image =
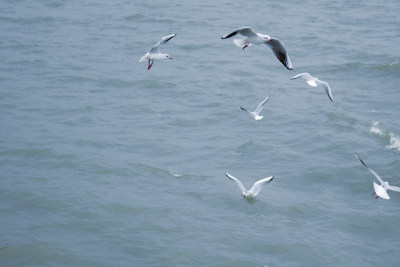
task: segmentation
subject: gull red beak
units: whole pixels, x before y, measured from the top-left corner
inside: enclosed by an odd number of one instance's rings
[[[169,59],[173,60],[173,58],[169,57]]]

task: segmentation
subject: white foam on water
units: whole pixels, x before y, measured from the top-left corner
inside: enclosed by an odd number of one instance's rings
[[[387,149],[391,149],[395,150],[400,151],[400,137],[392,132],[386,133],[380,128],[377,126],[381,123],[378,121],[373,121],[373,125],[371,126],[370,133],[383,137],[388,138],[390,143],[390,144],[386,146]]]
[[[175,177],[180,177],[183,175],[181,174],[176,173],[171,169],[173,168],[169,167],[169,174],[173,175]]]
[[[385,147],[389,149],[393,149],[399,151],[400,151],[400,137],[396,135],[393,133],[389,133],[390,141],[390,145],[389,145]]]
[[[370,133],[375,134],[380,136],[384,136],[385,135],[383,131],[378,127],[379,123],[379,121],[373,121],[373,125],[371,126]]]

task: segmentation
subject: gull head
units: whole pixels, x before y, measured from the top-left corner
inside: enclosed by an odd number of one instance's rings
[[[263,39],[267,42],[271,40],[270,36],[266,35],[263,35]]]
[[[172,59],[170,60],[174,59],[167,54],[163,55],[165,56],[165,59]]]
[[[388,182],[383,182],[382,184],[383,188],[387,189],[387,188],[391,187],[390,186]]]

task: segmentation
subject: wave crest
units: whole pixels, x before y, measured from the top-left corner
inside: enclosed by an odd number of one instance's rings
[[[379,126],[380,122],[378,121],[373,121],[373,123],[370,129],[370,133],[371,133],[384,138],[384,139],[388,140],[390,144],[386,146],[387,149],[399,151],[400,153],[400,137],[396,134],[391,132],[385,133]]]

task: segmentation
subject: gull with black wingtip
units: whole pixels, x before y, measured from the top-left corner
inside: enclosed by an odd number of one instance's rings
[[[377,194],[376,199],[380,197],[386,199],[390,199],[389,195],[387,194],[387,190],[390,190],[400,192],[400,187],[394,186],[389,185],[389,183],[382,180],[380,176],[374,171],[367,166],[359,157],[357,153],[355,153],[356,158],[379,180],[379,182],[382,184],[378,185],[377,183],[373,182],[374,190],[375,190],[373,194],[371,195],[373,195]]]
[[[243,110],[246,111],[253,117],[254,117],[255,120],[260,120],[264,117],[259,115],[259,114],[262,110],[267,101],[268,101],[269,97],[269,96],[265,99],[259,104],[254,112],[251,112],[246,109],[242,107],[239,107]]]
[[[246,190],[242,183],[236,178],[230,174],[229,173],[225,173],[228,178],[236,183],[241,190],[244,197],[251,199],[255,198],[264,187],[266,185],[275,178],[273,177],[275,176],[269,176],[271,177],[264,178],[254,183],[250,190]]]
[[[317,87],[318,85],[324,88],[330,100],[333,101],[332,91],[331,90],[328,83],[324,81],[322,81],[317,78],[312,76],[308,73],[301,73],[291,78],[291,80],[301,78],[305,80],[306,80],[307,84],[313,87]]]
[[[162,37],[162,39],[151,48],[139,61],[140,62],[144,62],[142,61],[148,60],[148,66],[147,70],[148,70],[152,67],[153,63],[154,60],[171,59],[172,61],[172,57],[169,56],[169,55],[161,53],[159,47],[167,42],[176,36],[176,34],[173,34],[169,35]]]
[[[285,49],[283,45],[279,40],[275,38],[271,38],[271,37],[267,35],[254,32],[250,27],[242,27],[229,34],[227,34],[221,37],[223,39],[229,38],[234,36],[238,34],[244,37],[243,39],[234,39],[233,41],[235,45],[244,49],[249,46],[263,44],[271,48],[277,58],[288,70],[292,70],[292,64],[290,58]]]

